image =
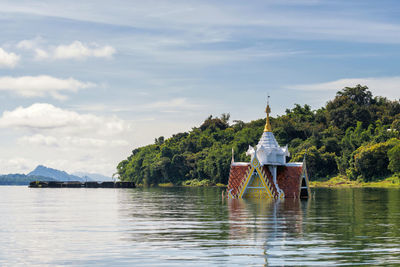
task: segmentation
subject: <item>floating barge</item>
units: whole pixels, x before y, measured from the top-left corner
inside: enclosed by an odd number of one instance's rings
[[[32,181],[29,185],[30,188],[136,188],[136,186],[134,182],[100,182],[90,181],[86,182],[74,181],[69,181],[65,182],[59,181]]]

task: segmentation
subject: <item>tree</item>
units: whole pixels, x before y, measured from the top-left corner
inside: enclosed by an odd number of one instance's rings
[[[358,121],[362,122],[365,127],[370,123],[371,117],[370,111],[368,107],[373,101],[372,97],[372,93],[369,91],[367,86],[358,85],[355,87],[346,87],[342,90],[337,93],[335,99],[327,103],[326,107],[328,118],[331,123],[337,127],[341,129],[346,129],[352,126],[354,127],[356,122]]]
[[[369,91],[367,86],[362,86],[359,84],[354,87],[346,87],[342,90],[337,93],[337,96],[344,97],[346,97],[353,101],[358,105],[362,106],[371,104],[372,100],[372,93]]]
[[[394,132],[400,133],[400,119],[396,119],[392,122],[391,127],[391,131],[396,131]]]
[[[213,118],[211,114],[203,123],[200,127],[201,130],[203,131],[207,129],[212,129],[210,130],[214,131],[218,129],[224,130],[229,127],[228,121],[230,117],[230,115],[225,113],[223,114],[222,115],[222,119],[217,117],[215,118]]]
[[[335,158],[335,153],[325,152],[325,146],[318,149],[314,146],[310,146],[307,150],[305,149],[298,153],[293,157],[291,161],[295,162],[299,162],[303,161],[304,155],[306,153],[306,161],[307,169],[309,173],[309,177],[313,180],[317,180],[320,178],[324,178],[337,172],[337,168]]]
[[[389,164],[388,167],[393,173],[400,172],[400,144],[399,144],[395,146],[388,151]]]
[[[385,176],[389,174],[390,170],[388,169],[389,161],[388,153],[395,145],[400,143],[400,141],[395,139],[388,140],[390,141],[375,144],[371,143],[360,147],[354,152],[354,163],[355,171],[360,174],[365,181],[371,181]],[[396,152],[393,152],[393,167],[396,167]]]
[[[228,113],[222,113],[221,117],[221,121],[227,124],[228,124],[230,118],[230,114]]]
[[[162,145],[164,142],[164,136],[160,136],[160,137],[155,139],[155,144],[158,145]]]
[[[278,142],[281,146],[288,144],[292,157],[289,161],[302,161],[307,149],[307,165],[313,180],[341,173],[352,179],[363,178],[367,180],[382,178],[386,175],[398,170],[398,150],[392,148],[396,146],[396,141],[400,136],[400,101],[391,101],[383,97],[373,97],[371,93],[366,86],[358,85],[354,87],[346,87],[337,93],[334,99],[328,102],[325,107],[313,111],[310,106],[295,104],[292,109],[287,109],[284,115],[270,118],[273,132]],[[265,118],[256,119],[250,122],[236,121],[229,125],[230,113],[224,113],[219,117],[208,116],[199,127],[193,127],[190,131],[176,134],[169,138],[160,137],[155,139],[154,144],[135,148],[129,156],[118,164],[117,169],[118,176],[124,181],[133,181],[138,184],[155,184],[165,181],[170,181],[177,185],[188,179],[208,179],[214,183],[219,182],[226,183],[228,179],[231,155],[231,149],[234,148],[236,161],[250,161],[249,157],[245,153],[250,145],[257,145],[265,125]]]

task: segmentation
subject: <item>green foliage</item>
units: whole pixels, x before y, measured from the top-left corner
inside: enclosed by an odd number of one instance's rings
[[[305,150],[301,151],[294,156],[291,161],[296,162],[301,162],[304,157],[304,153],[306,153],[306,164],[309,176],[310,176],[311,180],[324,177],[338,173],[337,172],[337,165],[335,159],[335,154],[332,152],[327,152],[325,146],[323,146],[317,150],[316,146],[312,146]]]
[[[367,144],[359,147],[354,153],[354,171],[358,174],[360,174],[364,181],[369,181],[376,180],[376,178],[381,178],[390,174],[390,170],[388,168],[389,162],[388,153],[396,144],[400,144],[400,141],[396,139],[391,139],[391,140],[384,142],[374,144],[374,143]],[[395,163],[395,159],[393,158],[393,159]]]
[[[399,144],[395,146],[388,151],[389,162],[388,169],[395,173],[400,173],[400,144]]]
[[[362,122],[364,126],[367,126],[371,120],[371,111],[368,107],[374,103],[371,92],[367,90],[369,87],[358,85],[354,88],[346,87],[343,90],[338,92],[334,100],[328,102],[326,107],[327,111],[328,120],[334,125],[344,130],[352,126],[354,127],[357,122]]]
[[[291,109],[287,109],[284,115],[271,119],[272,129],[278,142],[281,146],[288,144],[292,156],[288,161],[302,161],[306,151],[307,166],[311,179],[317,180],[340,174],[352,179],[372,180],[399,170],[398,149],[393,140],[400,138],[400,101],[391,101],[382,97],[373,97],[366,86],[357,85],[356,87],[347,87],[337,93],[335,98],[318,110],[313,110],[307,105],[302,106],[297,104]],[[137,184],[152,185],[173,183],[179,185],[188,180],[209,180],[211,184],[227,184],[229,175],[232,148],[235,150],[235,161],[250,161],[245,153],[249,145],[256,145],[264,129],[265,118],[246,123],[238,120],[230,124],[230,115],[225,113],[218,117],[209,116],[199,127],[193,128],[190,132],[180,133],[166,139],[162,137],[156,138],[154,144],[134,149],[129,157],[118,164],[117,173],[122,181],[133,181]]]
[[[0,175],[0,185],[29,185],[30,182],[39,180],[42,181],[54,181],[54,179],[53,178],[35,175],[28,175],[30,176],[23,174],[9,174],[5,175]]]
[[[191,179],[193,180],[188,180],[183,182],[182,184],[183,186],[194,187],[210,186],[212,185],[211,181],[207,179],[201,180],[195,179]]]
[[[158,186],[161,187],[173,187],[174,185],[174,184],[170,182],[168,183],[159,183]]]
[[[400,132],[400,119],[395,119],[397,120],[394,120],[391,126],[391,130],[390,128],[391,131]]]

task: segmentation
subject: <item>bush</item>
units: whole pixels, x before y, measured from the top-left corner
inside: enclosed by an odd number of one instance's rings
[[[160,187],[173,187],[174,186],[173,183],[169,182],[170,183],[161,183],[157,185]]]
[[[324,146],[319,149],[318,150],[315,146],[311,146],[307,151],[306,158],[306,164],[308,173],[311,180],[316,180],[319,178],[324,178],[330,175],[337,173],[337,165],[335,159],[335,153],[331,152],[326,152]],[[300,162],[304,159],[305,149],[294,156],[291,161],[294,162]]]
[[[274,135],[281,146],[288,144],[290,153],[294,156],[291,161],[302,161],[305,150],[308,149],[307,166],[313,179],[322,178],[338,174],[347,175],[352,180],[376,177],[382,177],[392,171],[399,171],[397,152],[387,153],[397,144],[381,147],[370,148],[375,144],[384,143],[391,138],[400,138],[400,101],[391,101],[382,97],[373,97],[367,87],[359,85],[353,88],[347,87],[337,93],[336,97],[325,106],[317,110],[313,110],[307,105],[301,106],[296,104],[292,109],[288,109],[284,115],[270,118]],[[129,157],[118,164],[117,169],[118,178],[122,181],[132,181],[137,184],[156,185],[162,182],[169,182],[179,186],[184,180],[199,179],[194,184],[198,185],[201,179],[208,179],[213,184],[228,182],[231,159],[231,152],[234,147],[235,161],[250,161],[245,153],[250,145],[257,145],[265,125],[265,117],[246,123],[237,120],[230,126],[229,121],[229,114],[222,114],[219,118],[210,116],[199,127],[195,127],[189,132],[175,134],[171,138],[158,137],[153,144],[134,149]]]
[[[212,184],[210,180],[206,179],[201,180],[195,179],[191,179],[193,180],[187,180],[183,182],[182,183],[183,186],[194,187],[200,187],[211,186]]]
[[[354,162],[355,172],[361,175],[366,182],[376,180],[376,178],[380,178],[386,176],[390,174],[390,170],[388,168],[389,162],[388,151],[392,149],[396,144],[396,143],[400,143],[400,140],[392,139],[388,141],[376,144],[369,144],[359,147],[354,153]],[[395,162],[395,160],[392,161]]]
[[[388,167],[393,173],[400,172],[400,144],[399,144],[395,146],[388,151],[389,164]]]

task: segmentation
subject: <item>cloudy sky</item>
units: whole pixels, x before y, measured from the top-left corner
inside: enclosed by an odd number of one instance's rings
[[[64,0],[30,1],[0,0],[0,173],[27,173],[39,164],[72,172],[86,171],[112,175],[117,163],[128,156],[133,148],[153,142],[154,138],[188,130],[200,124],[207,116],[229,112],[232,118],[247,121],[264,116],[266,95],[271,94],[273,116],[281,114],[296,103],[309,104],[314,108],[322,106],[342,88],[360,83],[368,85],[374,94],[397,100],[400,96],[400,3],[395,0],[326,1],[312,0],[265,0],[261,1],[207,0],[85,1]]]

